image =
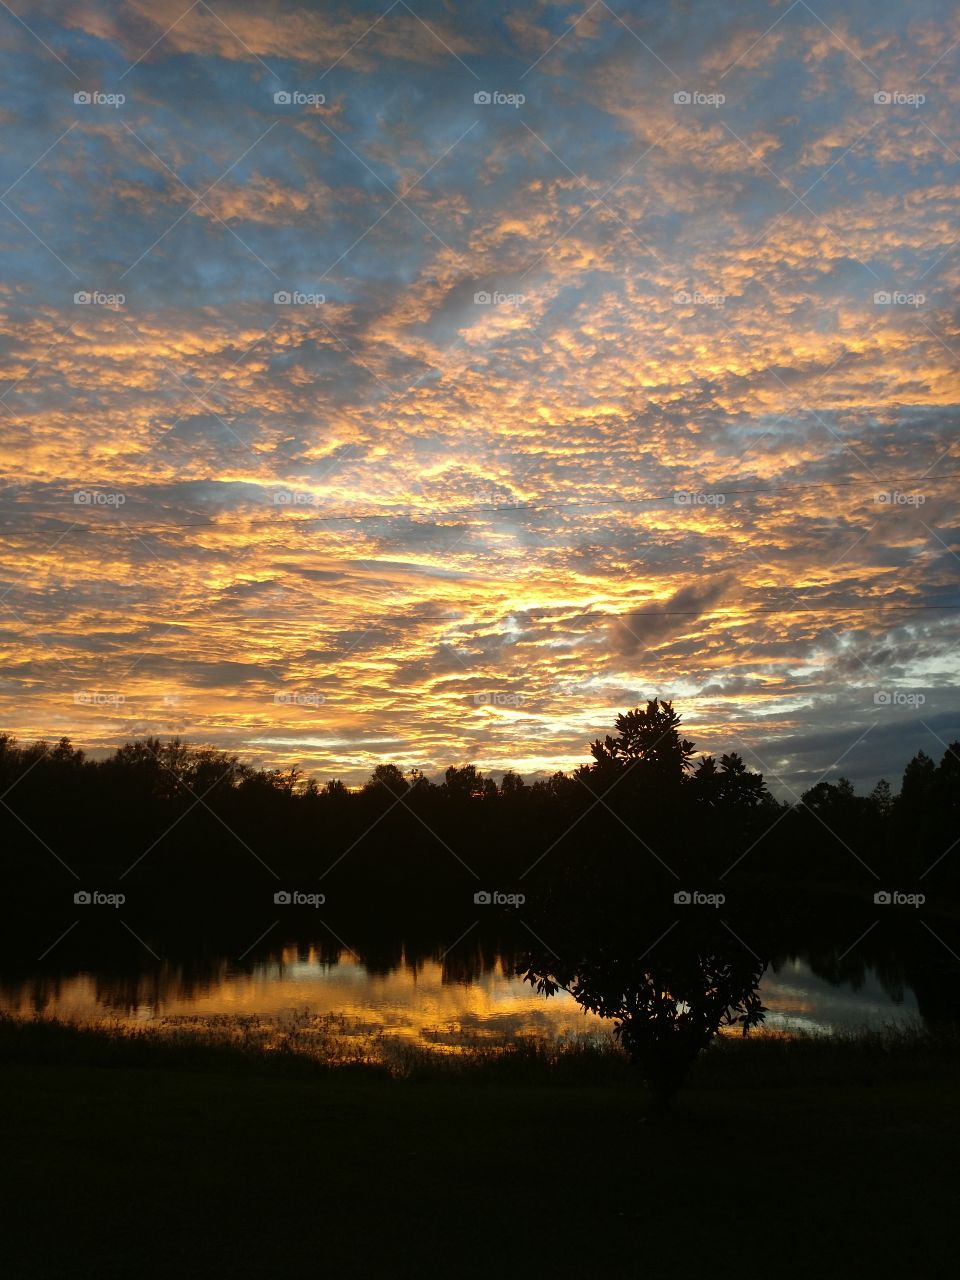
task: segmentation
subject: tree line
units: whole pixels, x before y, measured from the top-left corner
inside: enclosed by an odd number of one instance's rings
[[[869,795],[857,795],[849,780],[820,781],[793,804],[774,799],[764,779],[735,752],[697,758],[671,702],[655,699],[618,716],[612,733],[590,744],[590,759],[574,771],[528,782],[512,770],[497,781],[470,764],[449,766],[440,782],[388,762],[377,765],[365,785],[352,790],[337,778],[321,783],[298,770],[253,768],[229,752],[151,737],[125,744],[104,760],[91,760],[67,739],[21,745],[11,735],[0,735],[0,833],[6,874],[25,877],[57,873],[52,853],[106,875],[121,873],[137,858],[140,876],[223,874],[257,876],[267,864],[278,875],[333,876],[332,882],[366,881],[392,891],[500,878],[504,885],[554,879],[571,867],[591,867],[598,875],[628,865],[653,878],[725,877],[733,864],[740,876],[855,885],[893,876],[903,888],[940,858],[927,887],[947,894],[960,891],[956,857],[943,856],[960,834],[960,741],[950,744],[939,763],[920,751],[906,765],[898,793],[883,779]]]

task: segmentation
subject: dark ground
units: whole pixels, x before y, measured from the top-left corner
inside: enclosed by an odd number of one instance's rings
[[[2,1270],[13,1280],[164,1277],[339,1277],[690,1276],[933,1277],[955,1275],[960,1109],[953,1081],[688,1091],[671,1118],[650,1116],[643,1089],[586,1085],[560,1087],[470,1079],[424,1083],[340,1072],[317,1075],[220,1070],[8,1063],[0,1068],[4,1101]]]

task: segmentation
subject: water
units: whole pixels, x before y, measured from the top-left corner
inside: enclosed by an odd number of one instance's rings
[[[369,968],[356,955],[344,950],[334,959],[310,946],[288,947],[245,968],[225,959],[206,965],[202,977],[182,965],[161,964],[151,971],[122,977],[87,970],[55,977],[37,976],[0,984],[0,1010],[20,1016],[41,1015],[86,1023],[158,1024],[161,1020],[198,1025],[237,1016],[264,1022],[283,1022],[297,1015],[339,1020],[340,1035],[368,1038],[379,1034],[436,1048],[453,1048],[478,1041],[503,1042],[522,1035],[549,1038],[581,1033],[606,1034],[608,1026],[582,1010],[566,992],[547,1000],[513,974],[511,964],[499,954],[467,975],[453,976],[440,960],[400,960],[385,970]],[[772,1030],[834,1032],[856,1027],[911,1023],[919,1019],[917,1000],[910,987],[881,980],[877,970],[864,965],[841,981],[817,976],[807,959],[794,957],[767,967],[760,993],[769,1011],[765,1025]]]

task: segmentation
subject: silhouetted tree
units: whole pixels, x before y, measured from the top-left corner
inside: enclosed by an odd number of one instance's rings
[[[879,816],[884,818],[891,812],[893,805],[893,798],[890,786],[886,779],[880,778],[870,795],[869,800]]]
[[[690,766],[694,750],[694,743],[681,738],[679,731],[681,720],[670,702],[653,698],[644,709],[639,707],[618,717],[615,723],[618,736],[595,740],[590,749],[595,765],[582,767],[602,776],[615,776],[618,771],[628,771],[636,776],[642,776],[662,785],[677,786]]]
[[[724,927],[713,912],[664,923],[667,917],[654,911],[641,913],[626,906],[597,905],[596,897],[587,907],[581,894],[558,911],[557,900],[536,921],[536,930],[551,943],[528,952],[520,962],[518,972],[548,998],[563,988],[585,1009],[613,1022],[614,1031],[661,1107],[667,1106],[683,1083],[697,1057],[724,1026],[738,1026],[744,1035],[763,1021],[765,1011],[757,991],[766,964]]]
[[[397,765],[390,763],[376,765],[369,781],[365,784],[364,791],[368,793],[382,791],[389,793],[393,798],[398,798],[406,793],[409,788],[409,784],[403,772]]]

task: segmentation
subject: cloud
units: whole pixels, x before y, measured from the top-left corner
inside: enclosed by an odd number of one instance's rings
[[[610,629],[610,643],[615,652],[626,657],[655,648],[669,637],[695,627],[698,618],[725,597],[730,583],[728,576],[703,584],[692,583],[680,589],[667,599],[650,602],[633,609],[612,623]]]
[[[352,742],[348,775],[358,781],[387,722],[405,757],[438,767],[473,756],[492,766],[571,767],[630,700],[672,693],[697,739],[726,751],[734,734],[756,750],[801,734],[813,759],[841,712],[854,735],[870,724],[878,681],[926,689],[931,716],[955,714],[957,536],[958,404],[956,85],[942,5],[852,4],[777,14],[765,3],[635,7],[628,30],[607,10],[438,4],[385,16],[375,6],[224,2],[216,19],[177,3],[61,6],[41,0],[30,23],[87,88],[126,94],[122,108],[75,105],[68,73],[26,29],[7,23],[0,306],[0,614],[5,725],[25,736],[68,731],[95,747],[151,725],[323,771],[341,771],[335,742]],[[125,690],[127,711],[76,715],[70,691],[93,680]],[[873,764],[896,776],[913,738],[883,733]],[[324,692],[323,706],[273,703],[275,683]],[[876,87],[927,94],[923,106],[874,103]],[[324,105],[275,104],[277,87],[324,93]],[[477,90],[525,94],[523,105],[473,102]],[[81,291],[124,294],[116,307],[72,301]],[[726,96],[718,106],[673,100],[679,90]],[[473,704],[473,694],[499,691],[521,702]],[[723,497],[710,504],[677,503],[679,492]],[[276,292],[314,299],[276,304]]]

